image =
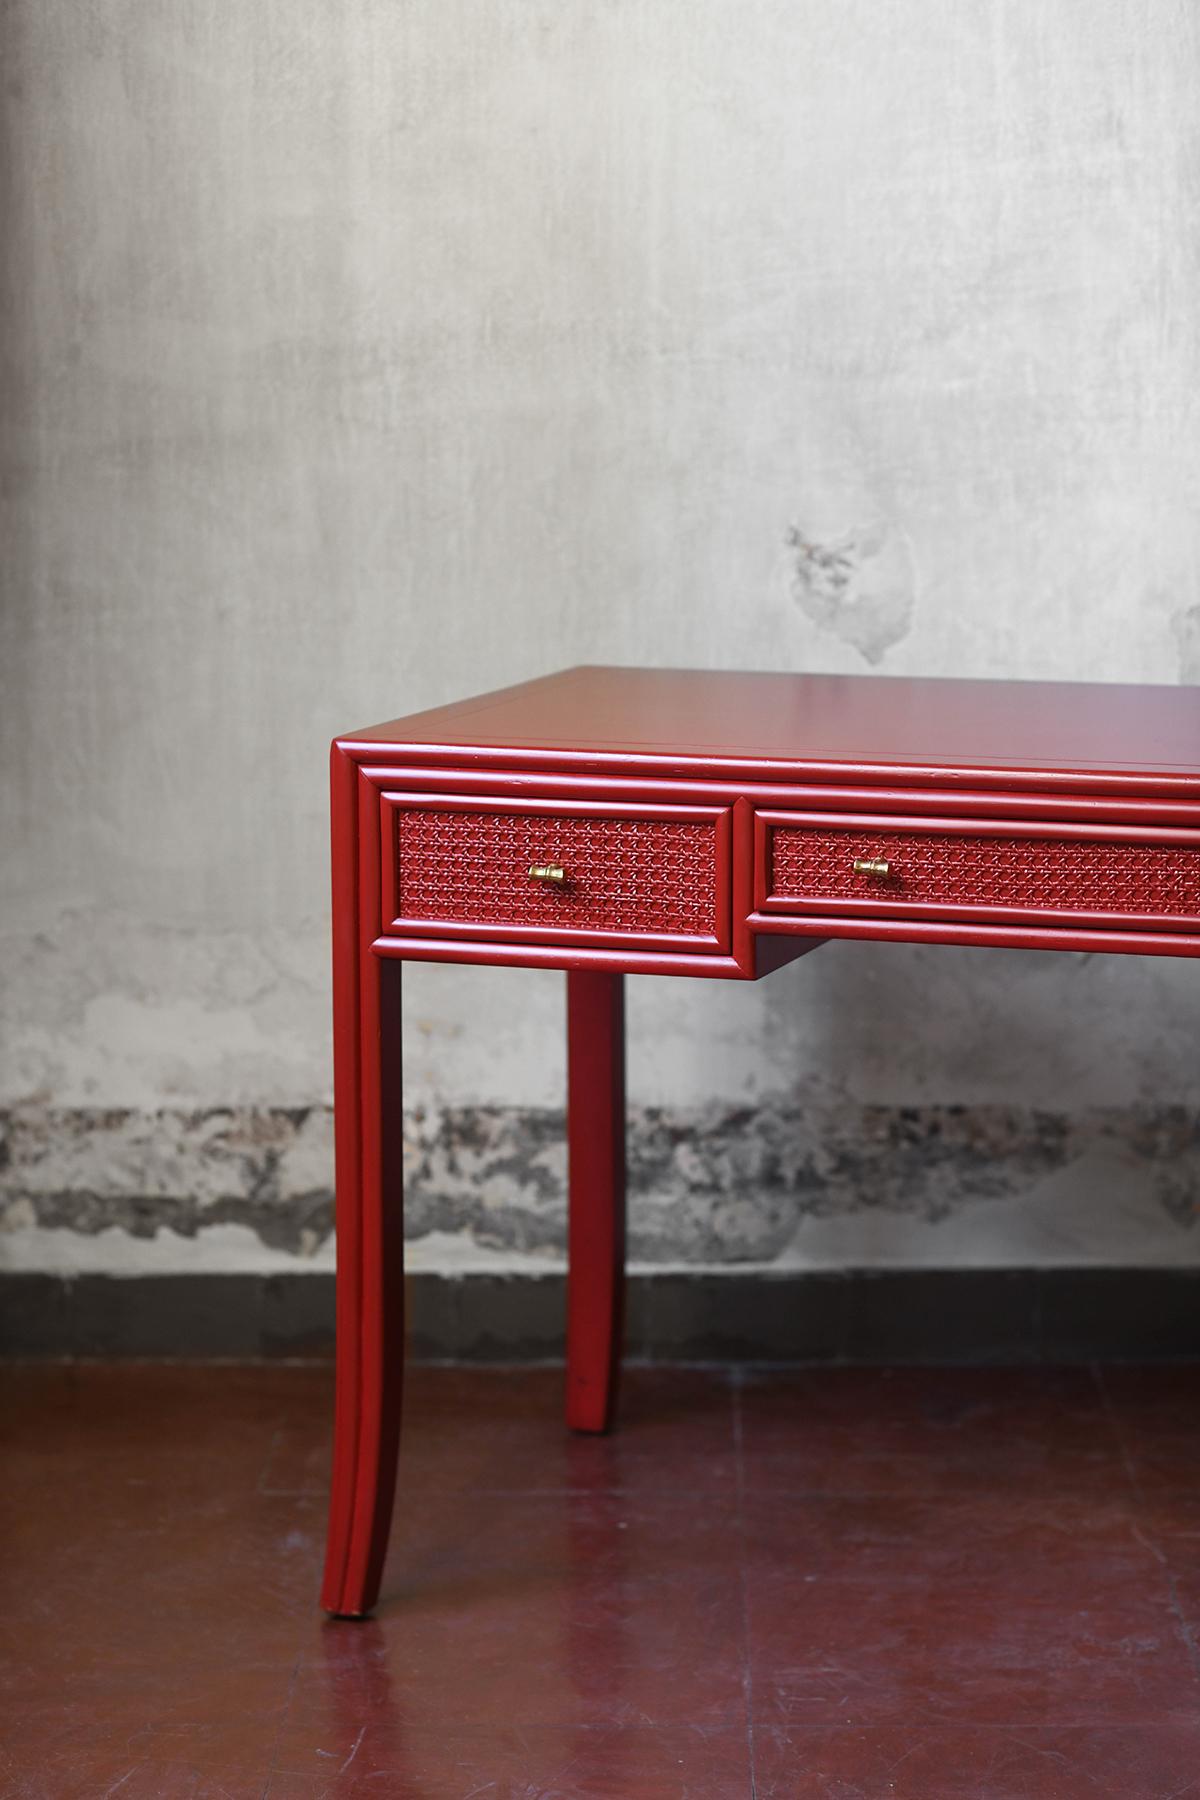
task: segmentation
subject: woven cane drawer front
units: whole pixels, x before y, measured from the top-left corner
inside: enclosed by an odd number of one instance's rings
[[[816,817],[767,827],[764,906],[769,910],[874,911],[900,915],[919,911],[973,918],[1128,921],[1195,926],[1200,919],[1200,831],[1036,826],[1015,822],[977,825],[932,821],[917,828],[878,818],[838,823]]]
[[[395,798],[394,903],[396,923],[419,930],[437,928],[560,942],[582,935],[602,941],[688,940],[703,948],[723,948],[727,937],[728,839],[727,813],[710,808],[617,809],[593,806],[560,810],[554,805],[519,811],[477,802],[406,804]],[[533,869],[561,871],[561,879],[534,878]]]

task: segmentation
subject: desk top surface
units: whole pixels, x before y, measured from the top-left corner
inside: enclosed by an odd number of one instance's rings
[[[482,754],[515,751],[523,761],[559,755],[633,766],[680,763],[945,771],[996,770],[1200,778],[1200,690],[1184,687],[652,669],[583,666],[349,734],[340,741]]]

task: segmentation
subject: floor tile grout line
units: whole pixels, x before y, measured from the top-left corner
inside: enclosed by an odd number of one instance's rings
[[[1166,1584],[1169,1606],[1178,1628],[1195,1678],[1200,1682],[1200,1646],[1195,1629],[1189,1624],[1180,1599],[1177,1579],[1166,1552],[1142,1534],[1140,1518],[1135,1525],[1135,1534],[1162,1564]],[[1138,1511],[1145,1501],[1145,1495],[1106,1381],[1103,1365],[1093,1362],[1089,1367],[1120,1452]]]
[[[746,1739],[751,1800],[757,1800],[757,1773],[756,1769],[754,1700],[749,1611],[749,1601],[746,1568],[744,1430],[742,1401],[743,1377],[735,1370],[731,1382],[732,1426],[735,1480],[735,1528],[738,1551],[738,1580],[740,1601],[743,1667],[742,1671],[746,1726]]]

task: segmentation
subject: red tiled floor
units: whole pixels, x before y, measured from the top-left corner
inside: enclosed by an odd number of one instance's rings
[[[801,1371],[750,1378],[740,1396],[741,1440],[748,1484],[755,1489],[890,1496],[959,1493],[979,1496],[995,1490],[1090,1500],[1129,1486],[1128,1464],[1111,1410],[1087,1369],[842,1369]]]
[[[331,1627],[316,1654],[306,1657],[297,1675],[296,1704],[306,1741],[316,1720],[328,1737],[343,1719],[357,1727],[365,1696],[387,1695],[387,1715],[404,1724],[450,1722],[471,1727],[520,1719],[532,1724],[635,1724],[714,1727],[745,1725],[743,1643],[740,1586],[735,1572],[695,1570],[689,1579],[653,1580],[515,1571],[497,1563],[464,1582],[434,1580],[413,1586],[403,1598],[405,1629],[389,1631],[377,1654],[366,1656],[362,1629],[345,1625]]]
[[[1157,1369],[1141,1367],[1116,1368],[1106,1372],[1105,1391],[1114,1425],[1134,1485],[1141,1494],[1196,1492],[1196,1426],[1200,1408],[1200,1364]]]
[[[365,1736],[356,1755],[329,1760],[325,1771],[300,1773],[280,1768],[271,1782],[270,1800],[342,1800],[342,1796],[472,1796],[488,1800],[642,1800],[686,1795],[688,1800],[720,1800],[750,1792],[749,1749],[746,1730],[667,1729],[617,1724],[594,1727],[500,1726],[486,1732],[446,1732],[441,1729],[409,1729],[373,1743]]]
[[[927,1495],[920,1496],[761,1494],[750,1492],[742,1500],[743,1560],[747,1571],[773,1579],[783,1571],[807,1581],[869,1584],[873,1586],[964,1587],[1002,1591],[1017,1583],[1024,1602],[1056,1601],[1066,1607],[1085,1603],[1094,1589],[1096,1568],[1103,1566],[1105,1595],[1139,1602],[1150,1588],[1162,1588],[1163,1553],[1146,1539],[1135,1504],[1125,1495],[1094,1500],[1030,1498],[1004,1491],[995,1496]]]
[[[442,1368],[416,1372],[406,1395],[401,1479],[426,1492],[628,1491],[640,1486],[658,1494],[667,1489],[691,1495],[699,1483],[707,1493],[732,1490],[735,1480],[734,1415],[728,1381],[698,1370],[640,1369],[622,1386],[620,1431],[605,1437],[575,1435],[562,1429],[562,1372],[543,1368],[521,1371]],[[327,1494],[329,1461],[329,1432],[314,1436],[309,1418],[300,1416],[278,1428],[261,1482],[267,1492]],[[461,1426],[464,1415],[472,1420],[470,1431]]]
[[[103,1758],[90,1753],[80,1757],[49,1755],[35,1772],[11,1773],[11,1785],[0,1786],[0,1793],[22,1800],[106,1800],[109,1795],[131,1800],[262,1800],[264,1783],[261,1771],[222,1765],[216,1770],[181,1761],[146,1760],[134,1752]],[[0,1750],[0,1780],[6,1777],[4,1753]]]
[[[604,1441],[568,1437],[561,1425],[557,1371],[413,1370],[394,1549],[375,1620],[330,1624],[316,1611],[332,1380],[327,1367],[72,1367],[4,1371],[0,1495],[0,1797],[281,1800],[392,1794],[407,1800],[805,1800],[969,1800],[1200,1799],[1200,1370],[836,1370],[757,1375],[631,1370],[618,1434]]]
[[[1164,1581],[1139,1600],[1124,1592],[1110,1601],[1101,1575],[1073,1605],[1025,1598],[1018,1574],[1005,1586],[845,1585],[750,1576],[749,1627],[755,1716],[767,1722],[850,1725],[908,1723],[1049,1724],[1175,1722],[1199,1719],[1195,1666]]]
[[[1182,1800],[1200,1793],[1200,1725],[1129,1727],[965,1727],[946,1729],[915,1723],[901,1728],[802,1732],[760,1728],[755,1735],[756,1800],[849,1800],[886,1795],[887,1800]]]

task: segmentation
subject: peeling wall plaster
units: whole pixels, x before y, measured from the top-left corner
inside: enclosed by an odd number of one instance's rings
[[[495,8],[480,0],[286,7],[16,0],[1,17],[10,176],[0,277],[0,521],[9,555],[0,625],[2,886],[0,1095],[14,1132],[0,1267],[313,1267],[328,1259],[326,744],[335,731],[579,661],[1198,682],[1198,13],[1168,0],[971,0],[933,16],[923,0],[705,0]],[[838,945],[754,988],[667,981],[630,983],[636,1253],[651,1262],[1176,1261],[1195,1257],[1192,1144],[1172,1109],[1192,1107],[1200,965]],[[560,1224],[561,981],[542,972],[419,970],[407,976],[414,1254],[435,1268],[553,1258]],[[978,1145],[1002,1150],[985,1193]]]
[[[903,1262],[909,1235],[928,1250],[951,1222],[958,1256],[970,1263],[1002,1233],[1008,1250],[1037,1261],[1082,1264],[1120,1260],[1120,1244],[1095,1216],[1098,1195],[1119,1193],[1122,1223],[1139,1231],[1139,1256],[1170,1265],[1193,1261],[1200,1211],[1200,1123],[1193,1108],[1149,1105],[1071,1113],[1000,1106],[876,1107],[815,1101],[697,1108],[631,1107],[628,1129],[631,1261],[645,1267],[823,1266],[841,1261],[847,1231],[858,1231],[857,1266]],[[38,1247],[73,1239],[82,1267],[101,1267],[121,1237],[134,1241],[133,1265],[155,1270],[171,1245],[182,1262],[189,1244],[211,1237],[204,1266],[237,1267],[252,1249],[288,1266],[328,1267],[332,1245],[332,1122],[329,1108],[221,1109],[194,1112],[15,1109],[0,1118],[0,1238],[9,1266],[38,1266]],[[544,1268],[562,1263],[565,1239],[564,1120],[560,1110],[472,1105],[415,1111],[405,1122],[406,1229],[417,1266]]]
[[[825,545],[811,541],[797,525],[787,533],[787,542],[794,553],[794,595],[801,608],[813,622],[855,648],[869,665],[881,665],[887,654],[911,630],[916,602],[915,583],[910,546],[884,520],[854,527]]]

